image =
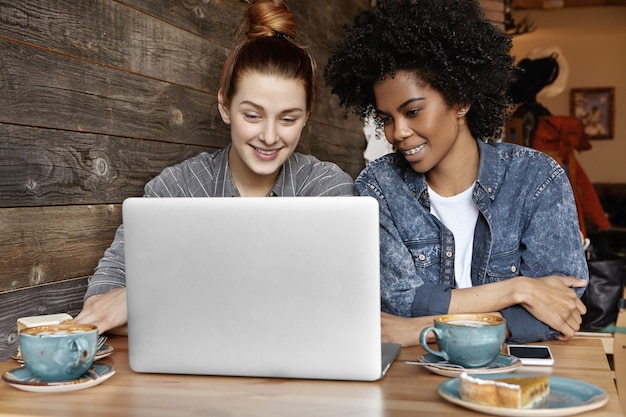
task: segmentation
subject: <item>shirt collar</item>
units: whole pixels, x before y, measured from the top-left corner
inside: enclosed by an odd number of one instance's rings
[[[295,175],[294,167],[295,162],[295,156],[292,154],[283,165],[281,168],[277,179],[267,195],[271,197],[282,196],[296,196],[294,179]],[[228,161],[228,157],[231,147],[230,143],[224,150],[221,157],[223,158],[222,164],[225,168],[226,174],[224,177],[224,195],[229,195],[233,197],[240,197],[240,194],[232,179],[232,175]]]
[[[479,152],[479,170],[476,184],[488,195],[491,200],[495,199],[496,192],[500,184],[501,172],[503,168],[503,163],[495,146],[481,140],[477,140]],[[415,172],[408,163],[404,163],[405,171],[403,174],[405,183],[410,185],[413,189],[414,195],[422,200],[428,200],[427,192],[428,188],[424,175]],[[401,154],[396,153],[397,157],[404,159]]]

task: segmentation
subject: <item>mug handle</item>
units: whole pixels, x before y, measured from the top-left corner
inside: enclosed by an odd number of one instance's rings
[[[446,352],[442,351],[436,351],[429,347],[427,341],[427,337],[428,333],[432,331],[438,340],[441,334],[441,330],[437,328],[433,327],[427,327],[422,330],[420,334],[420,343],[423,348],[428,352],[434,355],[442,358],[449,362],[449,357]]]
[[[88,361],[90,357],[89,352],[89,344],[87,340],[83,338],[75,338],[68,341],[69,351],[73,353],[74,357],[74,363],[69,365],[67,369],[68,373],[73,373],[75,368],[81,367],[83,365]]]

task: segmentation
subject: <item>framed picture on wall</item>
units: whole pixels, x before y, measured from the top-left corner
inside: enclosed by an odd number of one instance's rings
[[[585,127],[585,132],[590,139],[612,139],[614,135],[614,87],[603,87],[601,88],[574,88],[570,90],[570,115],[575,117],[581,120]]]

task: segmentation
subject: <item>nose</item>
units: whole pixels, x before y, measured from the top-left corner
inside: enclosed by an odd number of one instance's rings
[[[411,130],[406,123],[405,123],[400,119],[394,123],[393,127],[392,136],[390,141],[393,145],[393,143],[401,142],[406,139],[412,135],[412,131]]]
[[[277,142],[279,139],[278,133],[274,123],[269,122],[265,124],[262,134],[260,136],[260,140],[266,144],[271,145]]]

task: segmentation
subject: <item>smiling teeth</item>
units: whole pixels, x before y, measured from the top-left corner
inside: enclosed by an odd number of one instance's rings
[[[422,150],[426,145],[427,144],[423,144],[419,146],[403,152],[406,156],[412,155]]]
[[[258,152],[264,155],[271,155],[277,152],[277,150],[263,150],[265,149],[256,148],[257,152]]]

